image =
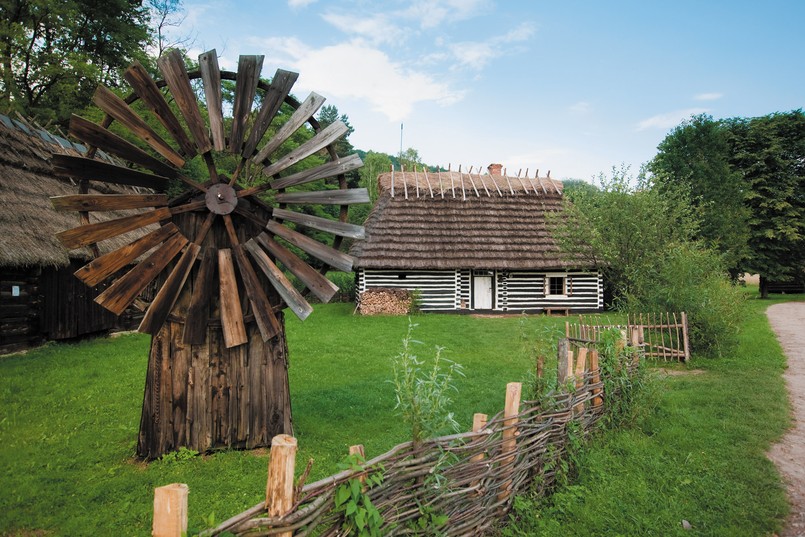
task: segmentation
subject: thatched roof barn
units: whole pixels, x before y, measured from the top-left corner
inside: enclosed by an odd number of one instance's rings
[[[0,353],[25,347],[45,339],[62,339],[105,330],[117,326],[120,321],[91,301],[95,294],[71,274],[91,257],[88,250],[66,251],[56,237],[56,233],[76,226],[78,222],[76,212],[55,212],[49,199],[53,196],[77,194],[77,185],[53,175],[50,159],[53,154],[81,155],[86,148],[21,121],[0,114],[0,297]],[[105,245],[105,249],[113,249],[129,242],[124,236]],[[90,193],[109,193],[101,187],[92,186]],[[119,213],[104,218],[120,217]]]
[[[403,287],[417,290],[425,310],[462,310],[539,311],[549,309],[596,311],[602,307],[600,277],[598,272],[562,255],[551,234],[551,222],[547,215],[562,210],[562,183],[547,177],[513,177],[500,174],[500,165],[492,165],[486,175],[454,172],[428,173],[423,171],[383,173],[378,179],[380,196],[366,223],[366,239],[355,243],[350,252],[357,260],[359,292],[374,287]]]

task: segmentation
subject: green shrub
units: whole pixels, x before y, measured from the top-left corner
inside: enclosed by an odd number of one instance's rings
[[[690,243],[676,244],[668,249],[650,266],[644,267],[636,278],[637,282],[632,293],[627,296],[626,305],[628,310],[634,312],[686,312],[688,316],[690,342],[693,350],[706,355],[719,355],[728,350],[736,343],[744,298],[742,290],[731,283],[718,255],[712,251]]]
[[[334,298],[333,302],[353,302],[355,299],[356,288],[355,281],[355,274],[351,272],[345,272],[331,271],[325,276],[339,288],[339,291]]]

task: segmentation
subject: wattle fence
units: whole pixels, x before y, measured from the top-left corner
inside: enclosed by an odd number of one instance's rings
[[[407,442],[365,462],[360,469],[345,471],[309,484],[293,483],[297,439],[283,434],[273,439],[270,458],[266,500],[204,532],[200,536],[231,535],[330,536],[354,534],[344,530],[345,510],[336,508],[336,498],[345,487],[359,487],[383,517],[379,531],[383,535],[432,534],[434,523],[440,536],[481,535],[510,512],[514,496],[528,490],[549,491],[555,480],[571,438],[582,437],[595,428],[617,394],[607,393],[604,371],[613,368],[599,368],[599,355],[594,343],[578,338],[561,339],[558,348],[557,389],[535,401],[521,401],[521,383],[507,384],[504,409],[492,418],[476,413],[472,431],[426,440],[419,446]],[[179,537],[187,528],[187,487],[181,483],[156,488],[153,533],[157,537]],[[633,374],[642,356],[640,345],[613,369]],[[369,486],[376,471],[384,477],[381,483]],[[353,446],[350,452],[362,452],[362,446]],[[352,512],[353,524],[362,517]],[[621,348],[629,343],[622,339]]]
[[[646,357],[661,359],[665,361],[674,360],[687,362],[690,358],[690,350],[688,334],[688,321],[686,312],[676,313],[669,313],[629,314],[625,325],[602,325],[586,320],[585,316],[579,316],[578,323],[566,322],[566,337],[573,338],[589,343],[595,342],[601,332],[613,328],[621,329],[626,331],[626,337],[631,344],[642,348]]]

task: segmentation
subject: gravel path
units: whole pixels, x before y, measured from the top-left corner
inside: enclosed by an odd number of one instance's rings
[[[792,302],[774,305],[768,308],[767,313],[770,323],[787,357],[788,367],[784,375],[792,405],[793,421],[792,427],[778,444],[772,446],[768,456],[777,465],[787,484],[791,513],[780,537],[805,537],[805,302]]]

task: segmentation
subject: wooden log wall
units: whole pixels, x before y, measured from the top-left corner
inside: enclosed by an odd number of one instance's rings
[[[404,289],[413,290],[417,288],[420,292],[420,310],[425,311],[449,311],[455,309],[456,299],[456,271],[390,271],[361,269],[359,279],[360,293],[371,287],[378,287]]]
[[[40,292],[40,280],[41,270],[37,267],[30,268],[0,267],[0,354],[21,350],[42,341],[43,337],[40,326],[41,297]]]

